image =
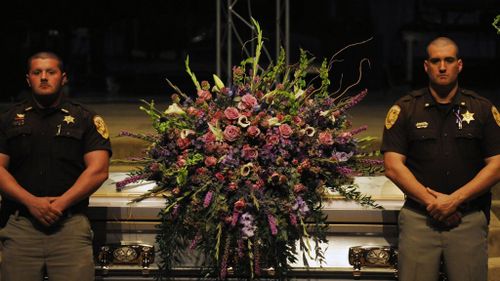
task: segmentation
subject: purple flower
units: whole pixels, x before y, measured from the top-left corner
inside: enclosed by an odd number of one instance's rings
[[[239,214],[239,212],[235,210],[233,213],[231,225],[234,226],[235,226],[238,220],[240,212]]]
[[[238,256],[239,258],[243,258],[244,256],[244,243],[242,239],[238,239],[237,241],[238,247]]]
[[[290,221],[291,225],[296,226],[297,224],[297,216],[294,214],[290,213]]]
[[[337,171],[341,174],[345,176],[350,176],[353,172],[354,171],[350,168],[342,166],[338,166],[337,169]]]
[[[351,108],[360,102],[360,101],[364,99],[368,92],[366,88],[365,90],[361,91],[360,93],[349,99],[349,102],[341,109],[342,113]]]
[[[201,239],[203,237],[199,234],[201,233],[198,233],[193,240],[192,240],[190,245],[189,248],[191,250],[195,249],[196,246]]]
[[[268,217],[268,221],[271,232],[271,233],[273,236],[277,235],[278,231],[277,228],[276,221],[275,217],[270,214],[268,214],[267,217]]]
[[[344,152],[334,152],[333,155],[333,159],[334,157],[337,161],[342,162],[348,161],[353,155],[354,154],[352,151],[348,153]]]
[[[203,208],[207,208],[210,204],[212,199],[213,192],[212,191],[208,191],[205,196],[203,206],[205,207]]]
[[[293,210],[297,211],[303,216],[304,216],[309,212],[309,208],[306,203],[301,196],[298,196],[295,203],[292,208]]]
[[[357,160],[361,163],[362,163],[370,165],[381,165],[385,162],[383,160],[371,159],[361,159]]]
[[[367,130],[368,126],[366,125],[364,125],[360,127],[355,129],[350,132],[351,135],[355,135],[363,131]]]
[[[127,185],[149,177],[149,174],[141,174],[137,175],[131,176],[123,180],[118,182],[116,182],[115,187],[116,185],[116,190],[119,191],[123,190],[123,188]]]

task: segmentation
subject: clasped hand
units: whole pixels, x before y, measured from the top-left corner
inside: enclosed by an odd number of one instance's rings
[[[50,226],[57,222],[63,214],[63,210],[60,209],[55,203],[58,197],[34,197],[27,206],[29,211],[39,222],[45,226]]]
[[[427,192],[431,194],[435,199],[428,205],[426,209],[429,213],[431,217],[438,221],[443,222],[449,226],[455,226],[460,224],[462,215],[458,210],[459,203],[456,197],[446,194],[435,191],[427,187]]]

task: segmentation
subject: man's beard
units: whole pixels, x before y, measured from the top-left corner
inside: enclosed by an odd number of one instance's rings
[[[61,92],[56,92],[56,93],[48,95],[45,95],[33,94],[34,99],[43,107],[49,107],[53,105],[58,99],[61,96]]]

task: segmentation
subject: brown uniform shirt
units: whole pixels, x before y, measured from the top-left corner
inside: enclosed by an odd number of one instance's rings
[[[415,176],[417,180],[425,186],[446,194],[450,194],[471,180],[485,165],[484,159],[496,155],[500,154],[500,115],[491,102],[471,91],[460,89],[451,104],[447,107],[437,104],[428,89],[421,89],[402,98],[390,109],[386,119],[381,150],[383,152],[396,152],[406,156],[406,165]],[[487,192],[478,198],[473,200],[465,207],[481,209],[488,215],[491,202],[491,193]]]
[[[10,159],[8,170],[20,185],[35,196],[60,196],[71,187],[86,167],[82,156],[88,152],[96,150],[108,150],[111,156],[111,148],[108,131],[101,117],[82,105],[65,99],[56,108],[40,108],[30,99],[17,105],[0,115],[0,153],[9,155]],[[7,198],[2,198],[2,214],[4,218],[17,210],[26,214],[26,209],[22,205]],[[89,203],[86,199],[71,208],[73,212],[84,212]]]

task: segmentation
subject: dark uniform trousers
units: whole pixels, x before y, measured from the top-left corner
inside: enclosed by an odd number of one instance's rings
[[[0,239],[3,244],[1,270],[1,281],[43,281],[44,266],[46,265],[49,281],[94,281],[94,266],[92,244],[93,235],[88,218],[82,214],[78,214],[65,218],[53,229],[49,231],[37,226],[33,219],[15,214],[10,216],[6,225],[0,232]]]

